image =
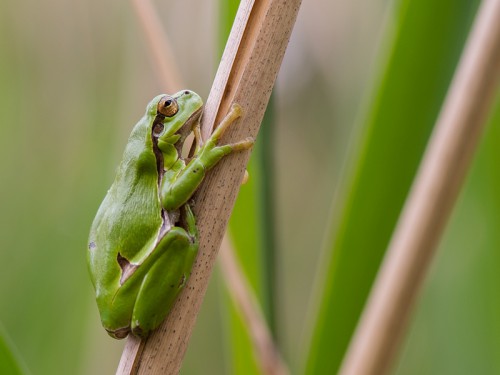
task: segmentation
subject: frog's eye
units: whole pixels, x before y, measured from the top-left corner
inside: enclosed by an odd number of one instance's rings
[[[162,97],[158,104],[157,108],[157,112],[167,117],[171,117],[175,115],[178,111],[178,106],[177,101],[173,98],[169,96],[165,96],[163,97]]]

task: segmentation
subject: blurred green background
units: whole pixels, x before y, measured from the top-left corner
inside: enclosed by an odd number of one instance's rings
[[[312,0],[303,2],[276,86],[266,133],[274,141],[270,147],[259,140],[259,149],[253,157],[250,183],[243,186],[231,226],[238,254],[272,324],[280,348],[293,373],[334,373],[351,335],[441,105],[479,1],[371,1]],[[32,374],[114,374],[124,343],[109,338],[100,325],[84,258],[89,225],[111,181],[130,131],[151,98],[163,90],[149,58],[147,46],[129,1],[77,1],[0,1],[0,247],[4,262],[0,278],[0,320],[5,341]],[[497,292],[499,283],[500,162],[499,131],[500,112],[497,108],[428,278],[401,355],[394,372],[398,374],[500,374],[500,300]],[[221,47],[238,1],[167,1],[155,1],[186,85],[206,98],[209,93]],[[244,332],[216,267],[183,367],[183,373],[228,373],[251,374],[257,372]],[[274,218],[268,224],[261,215]],[[273,182],[263,190],[263,181]],[[266,231],[272,225],[272,240]]]

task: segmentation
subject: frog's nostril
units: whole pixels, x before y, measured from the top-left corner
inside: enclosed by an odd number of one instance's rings
[[[191,92],[188,90],[184,91],[185,96],[186,95],[189,95]]]

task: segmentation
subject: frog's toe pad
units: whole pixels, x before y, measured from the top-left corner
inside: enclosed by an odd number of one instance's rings
[[[242,185],[247,183],[249,179],[249,174],[248,170],[245,170],[243,178],[241,183]]]
[[[130,327],[124,327],[122,328],[117,329],[113,330],[110,330],[106,329],[107,333],[112,337],[116,339],[122,339],[128,336],[128,335],[130,331]]]
[[[231,112],[234,113],[235,117],[239,117],[243,115],[243,110],[241,106],[237,103],[233,103],[231,107]]]
[[[133,327],[132,332],[134,335],[138,337],[143,339],[147,336],[147,332],[144,332],[144,331],[138,323],[137,325]]]

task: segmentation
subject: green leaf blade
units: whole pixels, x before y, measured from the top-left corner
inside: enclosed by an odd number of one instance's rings
[[[347,192],[343,207],[338,212],[337,226],[331,231],[334,235],[330,249],[331,257],[327,267],[322,298],[306,366],[306,374],[334,373],[338,370],[366,300],[405,199],[449,84],[474,13],[478,3],[446,1],[437,4],[429,0],[421,1],[400,1],[394,29],[389,31],[389,53],[363,123],[363,133],[358,155],[355,161],[353,174],[347,183]]]
[[[5,332],[0,328],[0,374],[13,375],[23,375],[27,373],[19,357],[15,351],[12,345],[6,336]]]

